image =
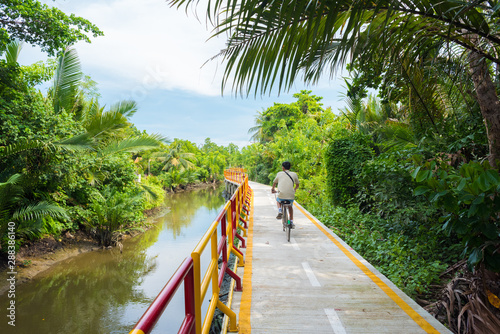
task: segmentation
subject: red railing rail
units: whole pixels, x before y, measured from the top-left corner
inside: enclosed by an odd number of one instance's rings
[[[193,261],[191,257],[187,257],[182,263],[143,315],[129,334],[137,334],[150,333],[156,323],[182,283],[184,282],[185,316],[184,320],[178,333],[189,334],[195,334],[195,301],[193,292],[194,290]]]
[[[247,221],[250,209],[250,198],[251,190],[248,185],[248,178],[242,168],[226,170],[224,174],[226,179],[240,184],[236,191],[225,205],[189,257],[185,259],[156,298],[143,315],[129,334],[143,334],[150,333],[182,283],[184,283],[185,317],[178,333],[185,334],[195,334],[208,333],[215,309],[218,308],[229,317],[229,331],[237,331],[236,314],[219,300],[219,292],[225,273],[229,275],[236,281],[236,291],[242,291],[241,278],[232,270],[228,266],[228,260],[232,252],[237,258],[238,266],[244,266],[243,254],[234,244],[234,239],[238,238],[241,242],[241,248],[245,248],[245,239],[247,226]],[[208,244],[211,252],[209,265],[202,278],[200,264],[200,257]],[[201,320],[201,306],[211,282],[212,288],[211,300],[204,321]],[[222,259],[221,269],[218,268],[218,259]],[[221,238],[217,242],[219,225]],[[242,236],[238,233],[238,227],[244,235]]]

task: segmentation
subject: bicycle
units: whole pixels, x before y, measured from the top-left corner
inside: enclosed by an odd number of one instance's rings
[[[288,208],[292,205],[290,201],[288,200],[281,200],[282,216],[282,223],[283,229],[286,233],[286,237],[288,242],[290,242],[290,237],[291,233],[292,225],[289,219],[288,218]],[[275,199],[277,196],[275,192],[275,194]]]

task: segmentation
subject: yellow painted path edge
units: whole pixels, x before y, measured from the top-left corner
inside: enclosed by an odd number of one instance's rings
[[[358,267],[378,286],[406,313],[424,330],[428,333],[440,333],[399,296],[385,283],[367,267],[362,263],[347,249],[327,231],[324,227],[319,224],[296,202],[294,202],[295,206],[312,222],[356,265]]]
[[[254,194],[252,189],[251,196],[251,207],[250,216],[248,224],[247,237],[247,247],[245,257],[245,262],[243,278],[243,290],[241,298],[239,317],[239,334],[251,334],[251,328],[250,316],[251,308],[252,284],[251,280],[252,276],[253,243],[253,227],[254,205]]]

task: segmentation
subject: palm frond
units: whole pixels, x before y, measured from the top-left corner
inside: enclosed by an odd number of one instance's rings
[[[59,113],[62,108],[70,112],[73,108],[75,104],[77,95],[78,87],[83,74],[82,74],[80,62],[79,58],[75,49],[71,48],[67,48],[59,57],[58,61],[58,65],[55,72],[52,93],[55,113]]]
[[[149,186],[142,183],[141,182],[140,186],[144,191],[149,201],[150,200],[155,201],[159,198],[157,193],[155,192],[153,188]]]
[[[106,111],[108,112],[94,114],[91,119],[89,119],[86,125],[86,130],[89,135],[96,138],[114,131],[125,128],[129,126],[128,120],[120,112],[114,111]]]
[[[0,184],[0,188],[9,185],[16,185],[20,183],[22,179],[22,174],[18,174],[20,173],[12,175],[11,175],[7,181],[2,183],[1,181]]]
[[[497,24],[487,12],[494,10],[492,3],[480,2],[470,3],[451,0],[418,2],[410,0],[392,0],[380,2],[341,0],[337,1],[306,1],[284,0],[265,1],[257,0],[217,0],[207,2],[207,18],[216,25],[214,36],[229,36],[227,47],[212,59],[220,58],[226,64],[222,85],[242,94],[270,92],[274,87],[281,91],[287,91],[294,81],[302,77],[306,83],[314,83],[326,72],[333,75],[338,68],[350,60],[362,58],[366,60],[381,55],[388,62],[396,62],[395,56],[415,60],[444,41],[480,54],[485,58],[499,64],[498,48],[500,37],[491,31],[498,31]],[[178,7],[194,5],[198,1],[190,0],[171,0],[170,4]],[[467,39],[469,35],[479,36],[484,42],[476,44]]]
[[[77,135],[72,137],[61,140],[57,142],[54,142],[54,146],[55,146],[63,150],[70,151],[80,151],[91,150],[93,149],[92,144],[92,139],[87,132],[83,134]]]
[[[0,183],[0,221],[6,221],[10,214],[10,211],[15,203],[17,203],[22,196],[24,191],[21,185],[23,178],[22,174],[15,174],[10,176],[8,180],[5,182]]]
[[[56,205],[46,201],[42,201],[35,204],[28,205],[19,209],[14,213],[12,218],[17,221],[29,221],[38,219],[42,218],[46,216],[50,216],[54,218],[59,218],[70,219],[67,215],[66,210]]]
[[[117,141],[112,142],[99,153],[103,156],[106,156],[114,154],[123,153],[134,153],[158,147],[161,145],[161,140],[164,138],[160,135],[141,135],[143,136],[128,138],[123,140]]]
[[[121,101],[116,103],[110,107],[110,112],[117,112],[121,114],[128,119],[129,119],[138,111],[138,107],[136,102],[132,100],[123,100]]]
[[[13,144],[5,146],[0,146],[0,158],[4,158],[9,156],[27,151],[41,148],[45,148],[50,150],[54,150],[54,146],[52,143],[35,140],[20,139],[19,141]]]

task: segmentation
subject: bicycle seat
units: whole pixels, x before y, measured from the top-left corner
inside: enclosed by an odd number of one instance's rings
[[[292,203],[288,200],[281,200],[280,203],[283,204],[290,204]]]

